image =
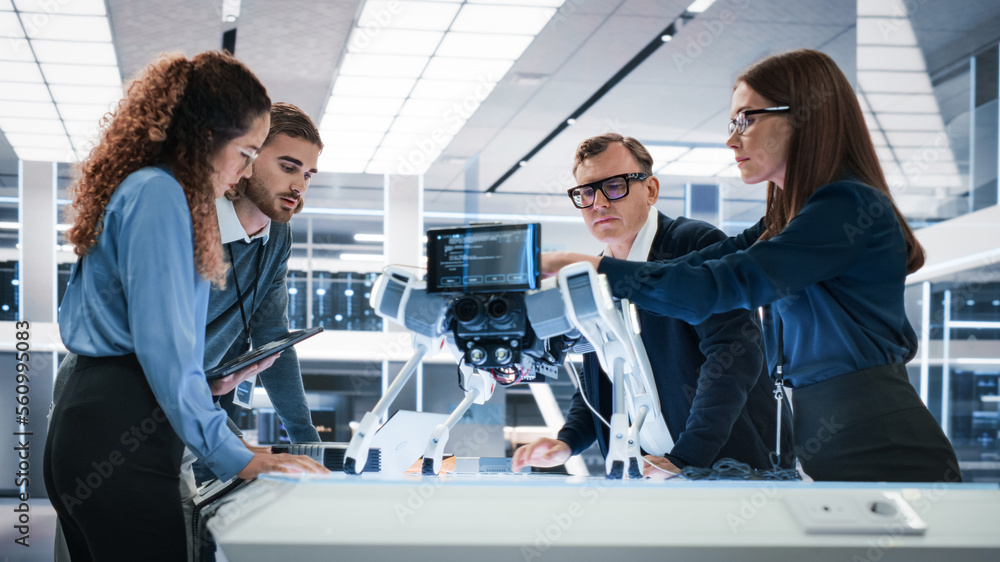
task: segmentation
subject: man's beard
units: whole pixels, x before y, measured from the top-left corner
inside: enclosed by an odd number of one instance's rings
[[[273,221],[286,224],[303,204],[301,198],[291,192],[274,196],[255,175],[249,178],[243,178],[237,188],[241,194],[257,207],[263,214]],[[281,200],[277,197],[286,197],[296,199],[298,202],[294,210],[286,210],[280,206]]]

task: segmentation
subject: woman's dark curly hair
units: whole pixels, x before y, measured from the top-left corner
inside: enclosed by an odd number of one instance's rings
[[[195,264],[202,277],[222,286],[228,266],[223,256],[214,201],[212,158],[233,139],[247,133],[256,119],[269,113],[271,103],[264,87],[250,70],[232,56],[221,52],[205,52],[188,59],[181,54],[162,55],[126,86],[126,97],[102,120],[100,141],[79,166],[78,177],[72,187],[74,224],[65,234],[79,256],[85,256],[96,242],[101,231],[105,207],[120,183],[130,174],[146,166],[164,164],[169,167],[184,190],[193,223]]]

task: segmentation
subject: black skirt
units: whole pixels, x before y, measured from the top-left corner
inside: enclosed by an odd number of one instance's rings
[[[955,453],[949,441],[910,383],[904,365],[892,364],[837,376],[828,380],[794,389],[792,393],[795,451],[806,474],[818,481],[955,482],[961,482],[961,475]]]
[[[55,508],[72,560],[139,560],[174,561],[187,559],[186,537],[179,487],[179,469],[183,446],[152,393],[140,364],[134,354],[129,356],[96,358],[80,356],[61,396],[55,405],[45,450],[44,471],[46,489]]]

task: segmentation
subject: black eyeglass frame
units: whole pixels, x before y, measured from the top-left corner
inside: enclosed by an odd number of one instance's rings
[[[596,191],[600,190],[608,201],[616,201],[625,198],[630,194],[630,181],[644,181],[652,176],[643,172],[629,173],[617,174],[604,179],[576,186],[567,190],[568,195],[576,208],[583,209],[593,206],[596,201]],[[614,198],[610,197],[604,188],[604,183],[617,178],[622,178],[625,182],[625,194]],[[590,188],[594,190],[595,197],[593,202],[588,205],[582,206],[578,205],[572,193],[580,188]]]
[[[775,113],[786,113],[790,111],[790,106],[778,106],[775,107],[751,110],[746,110],[738,112],[734,118],[729,121],[729,134],[731,137],[734,132],[741,135],[745,132],[749,124],[746,119],[747,116],[758,114]]]

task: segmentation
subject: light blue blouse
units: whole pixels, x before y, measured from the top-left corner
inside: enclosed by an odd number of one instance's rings
[[[97,243],[73,269],[59,312],[60,333],[67,348],[78,355],[97,357],[136,354],[153,393],[180,439],[221,479],[232,478],[249,463],[253,455],[227,426],[225,413],[215,407],[203,370],[206,318],[210,285],[195,270],[192,221],[183,189],[166,167],[147,167],[130,174],[115,191],[106,208]]]

